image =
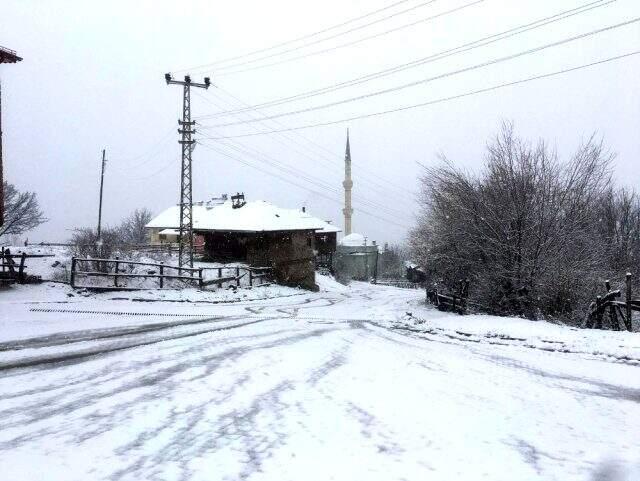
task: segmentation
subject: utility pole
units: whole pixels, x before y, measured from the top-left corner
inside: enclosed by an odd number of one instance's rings
[[[4,218],[5,214],[4,209],[4,187],[3,166],[2,137],[1,92],[1,84],[0,87],[0,228],[4,223]],[[9,63],[16,63],[22,61],[23,59],[17,55],[15,51],[10,49],[0,46],[0,64]]]
[[[97,244],[99,256],[101,256],[102,252],[102,246],[103,244],[101,236],[101,223],[102,211],[103,191],[104,175],[105,171],[106,159],[106,150],[103,148],[102,155],[101,177],[100,184],[99,209],[97,232]]]
[[[179,127],[178,131],[181,135],[180,143],[182,152],[180,198],[179,205],[180,209],[179,244],[179,266],[193,267],[193,221],[192,190],[192,153],[195,143],[191,136],[197,132],[193,128],[195,121],[191,121],[190,87],[195,87],[208,89],[210,85],[210,77],[204,77],[204,83],[194,83],[188,75],[184,77],[184,81],[173,80],[168,72],[164,77],[167,84],[183,85],[183,113],[182,120],[178,120]]]
[[[0,81],[0,228],[4,223],[4,186],[3,167],[2,144],[2,92],[1,79]]]

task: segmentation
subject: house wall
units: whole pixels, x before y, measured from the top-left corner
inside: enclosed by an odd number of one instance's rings
[[[243,233],[223,232],[208,232],[203,234],[204,238],[205,259],[209,261],[227,262],[234,261],[246,262],[249,239],[249,235]]]
[[[257,235],[249,245],[247,259],[252,266],[272,266],[275,281],[281,285],[297,286],[312,290],[318,290],[315,283],[314,240],[314,231],[291,231],[287,232],[268,233]]]
[[[352,279],[356,280],[367,281],[375,277],[378,257],[378,247],[374,245],[369,246],[338,246],[335,257],[334,268],[336,275],[341,279],[348,280]]]
[[[253,267],[272,267],[274,279],[277,283],[284,285],[297,286],[316,291],[314,254],[315,240],[313,231],[281,231],[264,233],[205,233],[205,244],[206,256],[208,260],[224,261],[237,261],[246,262]]]
[[[159,245],[175,243],[177,242],[177,236],[167,235],[161,237],[159,233],[162,229],[151,228],[153,229],[148,229],[149,233],[149,241],[151,245]]]
[[[319,255],[333,254],[336,250],[337,244],[337,233],[315,233],[315,248]]]

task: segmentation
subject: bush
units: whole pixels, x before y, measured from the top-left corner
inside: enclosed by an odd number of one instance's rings
[[[523,316],[534,319],[544,316],[579,322],[604,277],[610,274],[610,251],[601,221],[603,200],[611,193],[610,168],[612,157],[593,138],[581,145],[571,159],[562,163],[542,140],[533,146],[516,137],[512,125],[506,124],[488,148],[484,169],[477,177],[461,170],[447,160],[439,167],[425,169],[422,179],[422,210],[417,227],[411,232],[410,243],[413,256],[426,270],[430,282],[454,289],[460,279],[470,278],[472,298],[491,313]]]

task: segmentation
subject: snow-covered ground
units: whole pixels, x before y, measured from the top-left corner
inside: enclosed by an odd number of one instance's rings
[[[461,316],[434,311],[423,303],[424,292],[354,283],[346,288],[327,277],[319,277],[320,293],[275,287],[240,290],[223,299],[221,292],[173,291],[77,295],[64,285],[19,286],[0,292],[0,463],[3,479],[20,480],[328,480],[543,480],[640,479],[640,334],[579,330],[546,323],[486,316]],[[606,478],[614,470],[618,478]]]

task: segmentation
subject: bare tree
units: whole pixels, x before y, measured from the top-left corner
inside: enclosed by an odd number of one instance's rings
[[[47,221],[39,205],[36,193],[30,192],[21,192],[16,189],[14,185],[4,182],[5,204],[5,222],[0,228],[0,236],[19,235],[32,229]]]
[[[408,252],[404,245],[397,244],[393,244],[389,246],[385,246],[385,249],[379,254],[378,261],[378,278],[403,278],[405,274],[405,267],[404,262],[408,260]]]
[[[418,225],[411,235],[411,245],[414,256],[427,271],[430,281],[453,287],[462,278],[472,278],[473,294],[478,302],[492,312],[521,315],[531,318],[550,316],[562,318],[578,318],[583,301],[591,295],[607,264],[605,245],[597,227],[600,214],[600,202],[610,187],[609,165],[613,157],[604,152],[602,144],[590,138],[568,162],[560,162],[556,153],[542,141],[532,145],[516,137],[511,124],[503,124],[502,130],[488,146],[484,172],[476,176],[460,170],[445,158],[442,166],[426,169],[422,181],[423,210]]]
[[[92,228],[81,228],[75,229],[70,242],[72,245],[71,250],[71,254],[76,257],[80,257],[103,258],[108,259],[119,253],[121,242],[119,229],[115,229],[107,227],[101,229],[101,235],[102,245],[98,247],[98,240],[97,230]],[[96,263],[96,270],[105,271],[114,267],[106,263]]]
[[[635,276],[640,275],[640,197],[634,192],[624,188],[617,190],[610,189],[602,199],[598,220],[600,233],[606,246],[606,251],[609,258],[608,263],[611,269],[613,279],[622,272],[630,271]]]
[[[125,244],[134,245],[138,245],[147,243],[148,234],[145,226],[150,222],[153,217],[151,211],[145,208],[137,209],[128,217],[124,220],[119,228],[121,241]]]

